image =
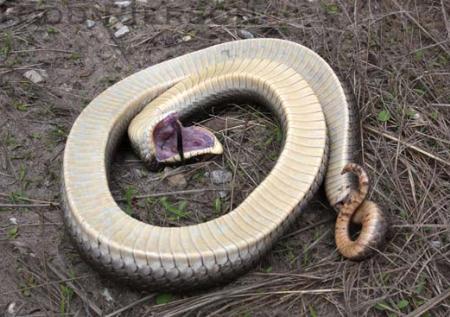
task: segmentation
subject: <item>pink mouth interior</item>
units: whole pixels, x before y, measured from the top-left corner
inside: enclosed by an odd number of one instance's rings
[[[164,161],[178,154],[179,154],[178,137],[177,129],[180,129],[181,133],[183,154],[191,151],[200,150],[212,147],[214,144],[214,138],[212,134],[205,129],[198,127],[183,127],[179,121],[176,114],[170,114],[156,125],[153,132],[153,136],[156,149],[156,159],[159,161]]]

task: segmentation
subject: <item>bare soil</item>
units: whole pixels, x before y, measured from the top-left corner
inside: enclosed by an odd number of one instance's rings
[[[109,1],[7,1],[0,1],[0,312],[8,316],[204,316],[307,316],[450,316],[450,89],[450,4],[444,0],[408,1],[289,1],[177,1],[137,1],[124,9]],[[284,38],[303,44],[318,52],[353,89],[360,112],[363,161],[372,179],[371,199],[380,203],[391,218],[391,236],[384,249],[366,262],[349,262],[336,252],[333,235],[335,214],[320,191],[288,232],[252,270],[229,284],[189,293],[150,293],[125,286],[102,276],[82,260],[65,231],[62,223],[59,188],[62,156],[66,138],[74,121],[90,100],[114,83],[139,70],[170,58],[215,44],[249,36]],[[194,123],[212,128],[224,144],[225,154],[152,173],[134,155],[125,136],[114,160],[110,184],[113,195],[126,212],[145,222],[165,226],[175,226],[202,222],[222,215],[240,203],[271,169],[280,151],[282,132],[272,115],[256,105],[235,104],[225,110],[214,108],[194,119]],[[216,169],[232,173],[232,181],[219,185],[211,182],[210,173]],[[112,16],[120,20],[131,29],[124,37],[116,38]],[[23,76],[29,70],[39,71],[45,80],[35,84]],[[88,28],[86,19],[95,21],[95,26]]]

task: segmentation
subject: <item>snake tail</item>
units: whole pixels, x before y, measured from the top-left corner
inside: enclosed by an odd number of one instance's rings
[[[336,223],[335,232],[335,238],[337,247],[341,254],[347,258],[357,261],[365,259],[373,255],[376,251],[382,247],[386,239],[388,223],[385,213],[382,210],[376,203],[366,199],[369,188],[369,177],[363,168],[357,164],[353,163],[349,163],[344,168],[342,173],[354,173],[358,178],[358,188],[351,191],[349,195],[341,202],[336,205],[339,211]],[[351,223],[361,225],[361,231],[355,241],[350,236],[350,227]]]

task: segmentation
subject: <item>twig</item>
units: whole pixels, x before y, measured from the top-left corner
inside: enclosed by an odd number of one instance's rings
[[[47,201],[38,199],[34,199],[21,196],[18,196],[17,199],[19,200],[28,201],[30,202],[39,203],[47,205],[58,206],[59,204],[59,203],[51,201]],[[8,194],[0,193],[0,196],[5,197],[10,197],[10,195]]]
[[[51,48],[46,49],[42,48],[44,49],[36,49],[22,50],[12,51],[9,53],[27,53],[31,52],[46,51],[54,52],[67,53],[71,54],[78,53],[80,52],[72,51],[57,49],[49,49]]]
[[[48,222],[50,223],[41,223],[23,224],[19,224],[21,228],[22,227],[29,227],[46,226],[60,226],[64,224],[62,222],[58,223],[52,223]],[[9,227],[8,224],[7,226],[1,227],[0,228],[0,229],[4,229]]]
[[[447,38],[450,39],[450,22],[449,24],[448,19],[445,6],[443,0],[441,0],[441,6],[443,18],[443,20],[447,30]]]
[[[28,66],[14,67],[10,68],[4,67],[0,67],[1,70],[8,69],[3,72],[0,73],[0,75],[4,75],[11,72],[19,70],[24,70],[33,69],[39,66],[43,65],[43,63],[37,63],[39,64],[26,65]]]
[[[227,33],[234,39],[232,40],[237,40],[240,38],[238,37],[229,30],[226,26],[222,26],[222,29]]]
[[[230,189],[220,189],[210,188],[206,188],[204,189],[195,189],[178,191],[168,192],[163,192],[150,194],[140,195],[135,196],[132,198],[140,199],[156,197],[169,196],[178,195],[191,194],[202,193],[206,191],[226,191]],[[117,199],[117,201],[126,201],[126,199],[124,198],[119,198],[121,199]]]
[[[391,225],[391,228],[411,228],[415,229],[422,228],[432,228],[445,229],[449,227],[448,225],[442,224],[405,224],[403,225]]]
[[[364,126],[366,127],[363,128],[375,134],[380,135],[386,138],[397,142],[415,151],[420,153],[445,165],[450,166],[450,162],[447,161],[442,158],[441,158],[422,149],[408,142],[403,141],[398,138],[384,132],[379,131],[371,127]]]
[[[433,106],[438,107],[450,107],[450,104],[438,103],[432,103],[429,105]]]
[[[53,204],[0,204],[0,208],[29,208],[46,207],[53,206]]]
[[[344,292],[344,289],[340,288],[332,288],[328,289],[322,289],[300,290],[292,290],[280,291],[264,292],[250,293],[234,294],[230,295],[230,297],[234,297],[253,296],[274,295],[281,294],[317,294],[336,293],[340,293]]]
[[[166,30],[164,30],[156,32],[154,35],[153,35],[143,40],[136,44],[132,45],[132,48],[135,48],[150,41],[152,41],[158,36],[164,32]]]
[[[153,298],[156,295],[152,294],[147,296],[146,296],[117,310],[105,316],[106,317],[112,317],[117,315],[131,308]]]

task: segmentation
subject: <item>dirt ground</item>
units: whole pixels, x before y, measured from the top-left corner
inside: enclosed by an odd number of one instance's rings
[[[450,88],[450,3],[444,0],[406,1],[314,1],[283,0],[273,1],[186,1],[138,0],[128,7],[126,2],[108,1],[20,1],[0,0],[0,314],[7,316],[204,316],[450,316]],[[305,45],[318,52],[353,89],[360,111],[363,161],[372,179],[371,198],[382,205],[391,218],[391,236],[384,249],[371,259],[358,263],[345,260],[336,252],[333,235],[335,214],[320,191],[290,229],[267,255],[248,273],[229,284],[189,293],[151,293],[126,287],[100,275],[81,259],[64,229],[61,215],[59,187],[62,156],[66,138],[74,121],[89,101],[112,84],[139,70],[170,58],[226,41],[251,37],[272,37],[288,39]],[[282,131],[270,114],[254,105],[236,104],[226,110],[212,109],[194,120],[199,124],[213,129],[224,144],[225,155],[154,173],[149,172],[133,154],[125,137],[117,152],[110,181],[113,195],[127,213],[145,222],[167,226],[198,223],[224,214],[241,202],[271,169],[281,148]],[[220,185],[211,182],[211,172],[218,170],[232,174],[231,180]],[[31,69],[43,78],[35,83],[24,76]],[[128,25],[128,33],[118,38],[114,33]]]

